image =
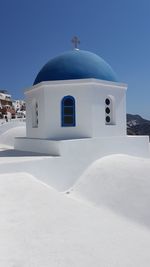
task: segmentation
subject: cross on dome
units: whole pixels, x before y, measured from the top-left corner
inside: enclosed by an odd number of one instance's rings
[[[76,36],[75,35],[71,41],[73,44],[75,49],[78,49],[77,45],[78,46],[79,43],[80,45],[80,41],[78,37]]]

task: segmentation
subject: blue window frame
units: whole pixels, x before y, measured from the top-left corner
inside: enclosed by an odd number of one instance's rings
[[[75,101],[74,97],[70,96],[66,96],[62,99],[61,104],[61,126],[64,127],[75,127]]]

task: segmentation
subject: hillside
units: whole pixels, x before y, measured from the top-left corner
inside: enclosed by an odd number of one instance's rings
[[[127,114],[127,133],[130,135],[146,135],[150,136],[150,121],[145,119],[138,115]]]

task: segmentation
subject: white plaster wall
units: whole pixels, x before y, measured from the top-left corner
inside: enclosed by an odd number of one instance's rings
[[[121,153],[130,155],[135,156],[145,157],[149,157],[149,137],[147,136],[117,136],[115,137],[107,137],[87,139],[71,140],[60,141],[60,155],[63,157],[68,157],[68,155],[72,155],[72,157],[77,158],[75,159],[80,158],[81,162],[86,156],[90,159],[103,157],[107,155],[114,154],[121,154]]]
[[[67,188],[72,186],[77,179],[86,169],[92,162],[98,159],[107,155],[114,154],[126,154],[134,156],[143,157],[149,157],[149,138],[146,136],[125,136],[120,137],[116,137],[112,137],[87,139],[71,140],[55,141],[45,140],[37,142],[37,139],[19,138],[16,139],[16,149],[23,148],[24,151],[24,147],[29,148],[33,147],[35,151],[41,153],[43,148],[47,148],[45,153],[49,152],[50,155],[61,155],[57,157],[51,157],[43,158],[39,161],[29,161],[22,163],[16,164],[15,171],[17,170],[17,172],[24,170],[34,175],[43,181],[55,187],[60,190],[66,190]],[[14,166],[10,166],[8,171],[14,172]],[[4,171],[1,166],[0,172]],[[64,181],[66,181],[66,188],[64,185]],[[45,142],[45,145],[42,143]]]
[[[45,116],[46,120],[46,137],[49,138],[58,140],[59,139],[66,139],[90,137],[92,136],[92,127],[91,108],[89,96],[89,86],[81,85],[77,86],[72,84],[66,84],[64,85],[60,85],[59,87],[47,88],[45,89],[46,93],[45,95],[47,96],[45,100],[46,106],[50,106],[50,112],[49,116]],[[61,124],[61,101],[63,97],[68,95],[72,95],[75,99],[76,121],[76,126],[74,127],[62,127]]]
[[[126,135],[126,88],[122,88],[113,86],[107,86],[99,84],[96,84],[93,89],[91,93],[92,95],[91,97],[93,105],[92,104],[93,132],[93,137],[97,137],[102,136],[102,137],[107,136],[119,136]],[[105,124],[105,100],[108,96],[112,96],[114,99],[115,124],[113,125],[109,125]]]
[[[47,154],[53,156],[58,156],[60,155],[59,142],[60,141],[54,141],[42,139],[34,138],[28,138],[16,137],[15,140],[14,146],[16,150],[25,151],[33,152],[38,153]]]
[[[41,138],[45,138],[45,124],[44,120],[46,112],[45,111],[45,98],[44,93],[45,95],[44,87],[40,89],[38,87],[37,90],[30,90],[26,95],[26,127],[27,137]],[[32,106],[33,100],[36,100],[38,104],[38,127],[33,127],[32,123],[32,119],[33,115],[32,113],[33,111]]]
[[[85,80],[62,81],[54,82],[45,82],[31,88],[32,89],[26,92],[27,98],[27,137],[49,139],[55,140],[94,137],[120,135],[126,135],[126,104],[125,100],[126,96],[126,86],[114,83],[92,79],[87,79]],[[69,95],[74,96],[76,103],[76,127],[61,127],[61,101],[63,97]],[[116,125],[105,125],[105,100],[108,95],[115,97],[116,121]],[[37,100],[39,107],[39,124],[38,128],[33,128],[31,119],[32,115],[31,102],[33,98]]]

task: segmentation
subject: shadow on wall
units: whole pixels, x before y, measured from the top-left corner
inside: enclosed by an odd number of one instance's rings
[[[21,158],[26,157],[38,157],[45,156],[43,157],[48,157],[50,156],[42,153],[38,153],[26,151],[22,151],[11,149],[5,149],[1,151],[0,152],[0,157],[13,157],[11,158],[16,157],[23,157]]]

